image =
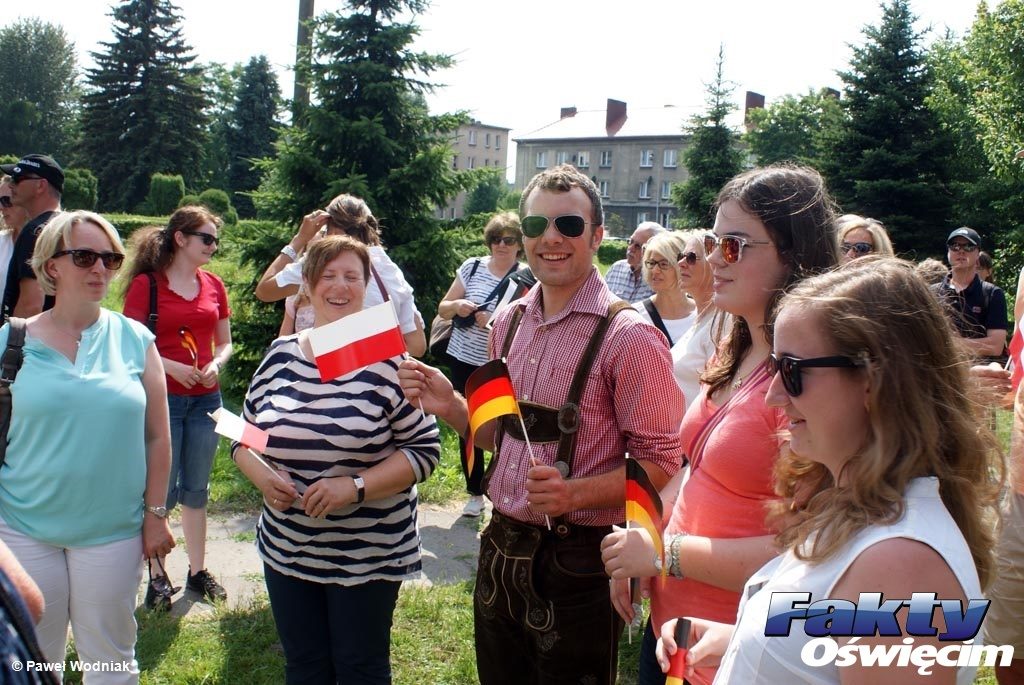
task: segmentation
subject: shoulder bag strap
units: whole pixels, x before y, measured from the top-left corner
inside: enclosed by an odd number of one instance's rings
[[[651,319],[653,323],[663,334],[666,338],[670,348],[673,344],[673,341],[662,318],[656,308],[651,298],[647,298],[642,301],[644,307]]]
[[[372,275],[382,295],[383,301],[390,301],[389,293],[382,279],[374,267],[371,261],[370,270]]]
[[[146,272],[149,282],[149,306],[150,312],[146,324],[150,331],[155,335],[158,318],[157,303],[157,281],[153,272]]]
[[[10,387],[15,380],[23,362],[23,348],[26,332],[26,322],[24,318],[12,317],[9,320],[9,332],[7,345],[0,360],[0,466],[4,464],[8,440],[8,435],[12,411],[12,396]]]

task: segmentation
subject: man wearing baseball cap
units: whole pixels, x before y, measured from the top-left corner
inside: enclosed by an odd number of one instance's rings
[[[949,313],[956,328],[971,352],[981,360],[997,360],[1004,355],[1008,325],[1005,296],[1001,289],[990,283],[981,280],[977,272],[981,238],[973,228],[961,227],[951,232],[947,238],[948,260],[952,270],[941,283],[931,286],[937,295],[949,305]]]
[[[11,316],[24,317],[32,316],[53,306],[53,298],[44,294],[36,279],[29,263],[33,253],[37,236],[45,224],[60,211],[60,204],[64,181],[64,173],[59,164],[50,156],[39,154],[24,155],[16,164],[0,165],[0,170],[11,177],[11,201],[13,205],[23,208],[31,219],[25,224],[15,244],[8,270],[2,305],[2,312],[4,321]]]

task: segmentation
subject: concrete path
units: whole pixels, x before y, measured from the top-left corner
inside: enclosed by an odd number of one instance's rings
[[[462,502],[449,506],[419,505],[419,524],[423,554],[423,577],[416,583],[424,585],[452,583],[472,579],[475,572],[482,518],[461,517]],[[255,529],[258,516],[241,515],[226,517],[211,517],[208,523],[207,548],[207,567],[227,591],[229,607],[247,606],[253,597],[265,594],[262,565],[255,548]],[[172,522],[172,530],[178,545],[166,561],[166,568],[173,584],[184,588],[188,565],[179,519]],[[196,615],[210,612],[214,609],[196,594],[183,589],[173,597],[172,614],[179,616]],[[145,572],[138,599],[141,606],[145,593],[147,580]]]

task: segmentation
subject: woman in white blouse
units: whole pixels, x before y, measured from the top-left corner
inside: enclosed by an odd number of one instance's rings
[[[684,237],[678,232],[664,232],[655,235],[645,244],[642,265],[644,280],[654,292],[652,296],[632,304],[643,317],[661,331],[670,347],[694,324],[696,305],[680,290],[681,272],[678,262],[682,259],[685,246]]]

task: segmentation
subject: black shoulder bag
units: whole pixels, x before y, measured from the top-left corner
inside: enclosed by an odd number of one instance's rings
[[[7,345],[0,360],[0,466],[4,464],[8,440],[8,434],[12,412],[12,396],[10,387],[14,382],[23,362],[23,347],[25,338],[26,324],[25,319],[12,317],[9,320],[9,335]]]

